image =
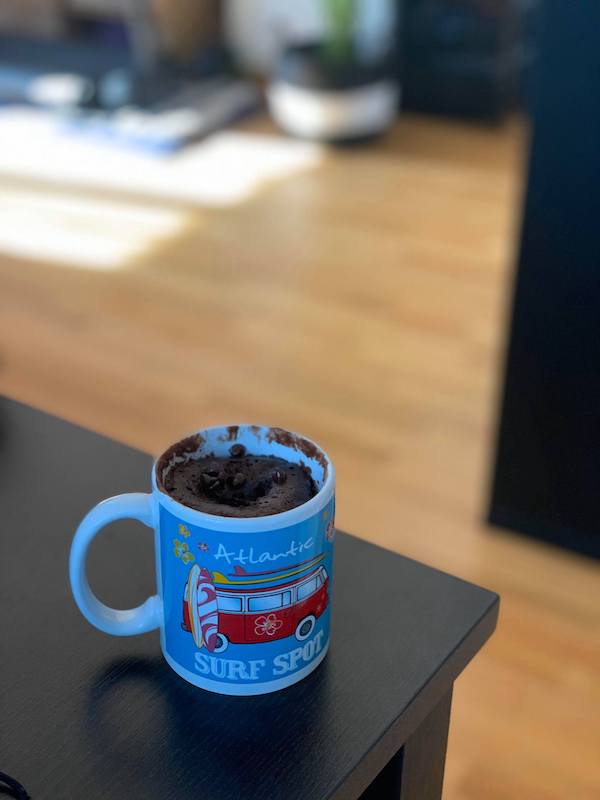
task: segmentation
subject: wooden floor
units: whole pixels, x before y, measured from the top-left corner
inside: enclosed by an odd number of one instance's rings
[[[596,800],[600,795],[597,571],[588,561],[483,525],[504,325],[520,200],[524,127],[515,121],[498,130],[405,116],[389,138],[378,147],[329,153],[322,165],[266,187],[245,202],[221,209],[173,205],[186,219],[180,234],[117,270],[96,271],[0,256],[0,389],[10,395],[154,453],[177,436],[199,426],[225,421],[261,421],[301,430],[323,444],[337,464],[339,525],[365,538],[498,591],[503,598],[498,632],[456,685],[445,785],[447,800]],[[28,181],[27,186],[43,192],[69,191]]]

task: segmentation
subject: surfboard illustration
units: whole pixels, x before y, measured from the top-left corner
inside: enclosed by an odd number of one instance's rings
[[[256,584],[265,584],[279,581],[288,577],[292,577],[312,568],[319,563],[325,558],[325,554],[320,555],[299,564],[282,569],[253,573],[247,573],[237,566],[235,572],[229,577],[218,571],[213,571],[213,579],[215,584],[222,585],[227,585],[232,587]],[[265,576],[263,577],[253,577],[255,576]]]
[[[201,648],[203,644],[202,634],[197,613],[197,586],[200,569],[198,565],[194,565],[190,571],[186,586],[186,600],[189,613],[189,621],[193,637],[197,647]]]
[[[243,567],[238,565],[236,565],[231,573],[227,573],[230,577],[241,578],[279,574],[283,571],[281,567],[262,571],[254,571],[250,572]],[[308,568],[318,560],[322,559],[324,555],[321,555],[312,557],[303,561],[287,566],[284,570],[295,570],[299,568]]]
[[[186,598],[188,603],[190,625],[195,643],[199,649],[204,645],[212,653],[217,644],[218,622],[218,611],[216,590],[210,572],[206,569],[194,564],[188,577]]]

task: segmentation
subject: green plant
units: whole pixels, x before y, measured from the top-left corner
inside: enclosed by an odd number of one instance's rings
[[[329,30],[330,34],[325,46],[327,55],[334,61],[346,61],[351,57],[354,43],[354,24],[356,0],[324,0],[329,23]]]

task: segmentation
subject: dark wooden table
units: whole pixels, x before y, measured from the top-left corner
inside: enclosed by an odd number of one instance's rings
[[[499,598],[493,593],[341,533],[336,539],[332,644],[325,662],[306,680],[281,692],[252,698],[230,698],[205,692],[182,681],[162,660],[157,632],[130,638],[108,637],[90,626],[75,608],[68,585],[67,560],[71,537],[81,517],[97,501],[111,494],[148,489],[151,457],[10,400],[0,400],[0,506],[2,513],[0,548],[0,769],[23,783],[34,800],[153,800],[317,800],[347,798],[433,800],[441,795],[453,682],[495,629]],[[151,540],[145,527],[119,522],[94,543],[89,561],[91,582],[100,597],[118,607],[134,606],[154,590],[154,566]]]

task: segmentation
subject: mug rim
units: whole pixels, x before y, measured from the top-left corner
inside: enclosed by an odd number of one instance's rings
[[[326,477],[322,486],[312,498],[299,506],[274,514],[251,517],[233,517],[217,515],[191,508],[176,500],[159,486],[156,474],[157,464],[167,450],[175,444],[197,434],[201,435],[214,431],[227,430],[232,425],[220,424],[198,429],[187,435],[182,437],[167,447],[154,459],[152,467],[152,490],[157,502],[179,518],[200,527],[232,533],[266,531],[292,526],[320,512],[329,502],[333,496],[335,484],[335,471],[332,460],[324,449],[316,442],[305,435],[296,433],[285,428],[279,429],[299,437],[313,445],[326,460]],[[257,427],[261,429],[268,429],[274,426],[247,423],[234,423],[241,428]]]

